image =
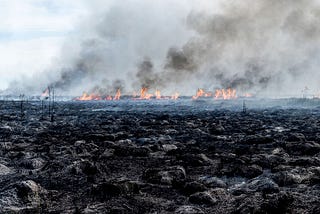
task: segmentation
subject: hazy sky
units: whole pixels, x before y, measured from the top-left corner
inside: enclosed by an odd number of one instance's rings
[[[6,88],[10,82],[32,76],[49,68],[55,59],[59,58],[61,49],[72,35],[76,35],[81,32],[79,25],[90,17],[92,17],[92,13],[98,13],[105,10],[115,2],[120,3],[115,0],[19,0],[0,0],[0,82],[0,90]],[[204,8],[208,5],[216,4],[209,1],[183,0],[176,0],[173,4],[181,6],[182,10],[190,10],[194,8]],[[162,5],[162,8],[170,8],[172,3],[170,0],[155,0],[151,2],[156,5]],[[137,2],[144,2],[137,0],[123,0],[122,4]]]
[[[0,0],[0,85],[0,89],[6,88],[9,82],[13,81],[18,76],[30,75],[41,71],[49,66],[53,57],[58,55],[61,46],[68,35],[76,33],[75,27],[78,20],[85,16],[87,12],[86,8],[82,1],[50,0]]]
[[[319,83],[320,77],[320,0],[0,0],[0,89],[23,87],[22,92],[39,91],[49,85],[54,85],[64,92],[69,91],[76,94],[96,88],[108,88],[116,80],[122,80],[128,91],[137,89],[146,82],[152,82],[152,87],[160,87],[172,90],[177,87],[186,93],[187,88],[192,94],[196,88],[201,87],[211,89],[219,87],[230,87],[257,93],[298,93],[306,86],[320,91]]]

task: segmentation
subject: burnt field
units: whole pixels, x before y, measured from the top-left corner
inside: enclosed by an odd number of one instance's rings
[[[242,100],[224,101],[179,99],[175,101],[167,100],[130,100],[91,102],[56,102],[54,108],[54,118],[48,117],[48,103],[36,101],[0,101],[0,213],[205,213],[320,213],[320,107],[320,101],[300,99],[286,100],[247,100],[244,109]]]

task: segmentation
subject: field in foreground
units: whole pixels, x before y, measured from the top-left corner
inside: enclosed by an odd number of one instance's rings
[[[40,102],[22,103],[22,113],[20,102],[6,102],[0,103],[0,213],[7,213],[200,213],[320,213],[320,110],[314,106],[310,108],[282,107],[277,106],[264,108],[247,102],[247,113],[242,112],[242,102],[168,101],[74,102],[58,102],[55,106],[55,115],[52,122],[48,117],[46,104],[43,109]]]

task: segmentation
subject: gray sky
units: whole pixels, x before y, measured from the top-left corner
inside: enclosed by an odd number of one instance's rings
[[[77,33],[75,27],[78,20],[86,15],[87,9],[82,1],[75,1],[57,0],[53,1],[47,0],[0,0],[0,79],[0,89],[6,88],[9,82],[13,81],[19,76],[30,76],[47,68],[50,64],[53,58],[59,55],[59,51],[66,37],[70,34]]]
[[[51,67],[55,60],[60,57],[62,48],[67,43],[69,38],[83,32],[79,28],[84,22],[92,17],[92,13],[97,13],[105,11],[113,4],[119,2],[115,0],[20,0],[0,0],[0,82],[0,90],[7,88],[10,82],[17,80],[22,80],[28,77],[37,77],[37,74]],[[207,8],[207,6],[217,4],[206,0],[201,1],[189,0],[175,0],[174,4],[181,6],[182,10],[187,11],[199,8]],[[155,0],[152,1],[155,6],[160,5],[164,8],[170,9],[173,1],[165,0]],[[122,0],[122,5],[138,3],[149,2],[144,0]]]
[[[180,89],[182,93],[193,93],[199,86],[211,89],[219,87],[234,87],[245,91],[261,93],[291,93],[298,94],[306,85],[314,91],[319,90],[320,72],[320,0],[120,0],[0,0],[0,90],[8,87],[23,86],[26,92],[33,88],[36,92],[52,84],[64,89],[67,84],[69,92],[76,94],[98,87],[103,88],[112,87],[114,80],[122,80],[128,91],[135,90],[148,81],[155,88]],[[141,63],[148,63],[152,66],[146,70],[141,70]],[[16,85],[11,83],[17,81]]]
[[[110,5],[117,1],[111,0],[51,0],[0,0],[0,86],[0,90],[6,88],[10,82],[16,79],[22,79],[25,77],[29,77],[42,71],[50,67],[54,59],[60,55],[61,48],[70,35],[76,35],[79,29],[77,28],[82,21],[87,19],[93,11],[99,12],[107,9]],[[201,7],[205,8],[211,1],[176,0],[175,2],[187,8],[195,7],[193,8]],[[165,0],[164,1],[154,0],[154,4],[166,4],[170,9],[171,1]],[[123,4],[135,1],[123,0]]]

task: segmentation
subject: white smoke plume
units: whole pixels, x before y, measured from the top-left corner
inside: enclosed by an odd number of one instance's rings
[[[316,0],[224,0],[216,1],[204,0],[200,1],[188,0],[157,0],[151,1],[143,0],[106,1],[97,0],[88,2],[90,14],[85,20],[81,20],[79,26],[79,34],[67,40],[60,56],[52,63],[52,67],[42,73],[35,84],[32,80],[27,84],[29,90],[53,85],[64,94],[79,94],[83,91],[98,90],[113,93],[117,88],[121,88],[128,93],[141,87],[147,87],[151,89],[158,89],[169,92],[178,91],[183,94],[192,94],[197,88],[202,87],[212,90],[218,87],[226,88],[231,87],[244,92],[252,92],[264,95],[281,93],[286,94],[297,94],[306,86],[317,89],[320,78],[319,68],[320,64],[320,3]]]

